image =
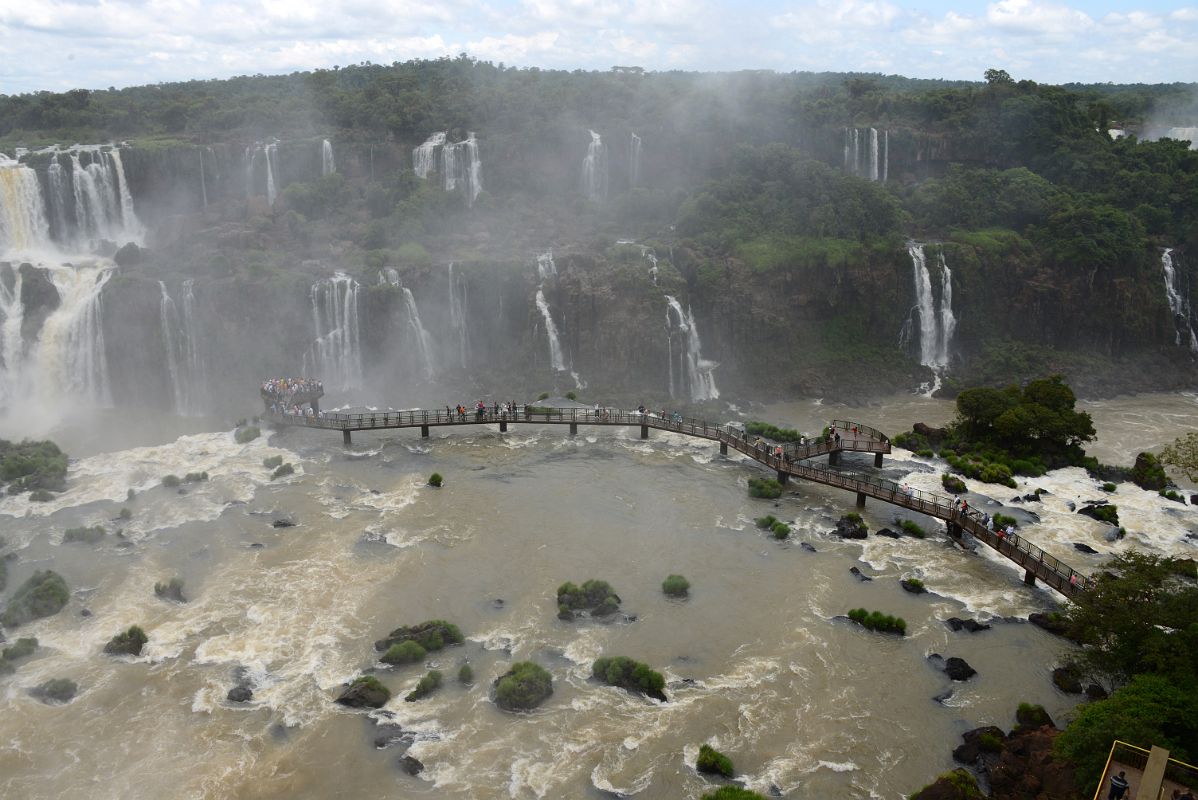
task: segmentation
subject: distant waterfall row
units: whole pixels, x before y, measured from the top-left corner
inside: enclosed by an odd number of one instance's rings
[[[693,403],[717,399],[720,395],[712,371],[719,365],[702,357],[699,331],[693,313],[689,308],[685,312],[676,298],[666,295],[667,306],[666,317],[669,387],[671,397],[688,397]]]
[[[423,144],[413,149],[413,170],[420,179],[425,180],[435,173],[440,173],[444,190],[450,193],[461,187],[471,207],[482,190],[481,165],[477,141],[474,132],[469,132],[466,140],[456,143],[448,142],[448,132],[433,133]]]
[[[939,388],[941,379],[950,364],[952,340],[957,324],[952,308],[952,275],[941,248],[937,247],[936,280],[929,267],[924,244],[910,241],[907,248],[912,260],[915,303],[900,333],[899,347],[906,349],[912,345],[917,333],[920,364],[932,369],[935,377],[933,385],[926,387],[927,394],[933,393]]]
[[[133,199],[127,184],[119,147],[77,146],[63,150],[54,148],[23,154],[16,160],[0,154],[0,253],[50,249],[77,250],[88,249],[101,239],[119,244],[142,239],[142,227],[134,211]],[[29,160],[35,160],[44,167],[34,169]]]
[[[1175,343],[1179,346],[1185,345],[1194,353],[1198,354],[1198,335],[1195,334],[1193,313],[1186,289],[1182,284],[1181,276],[1175,267],[1172,248],[1164,248],[1161,257],[1167,301],[1171,312],[1176,333]]]
[[[269,205],[273,206],[277,198],[276,177],[278,173],[277,151],[278,139],[272,139],[265,142],[258,142],[247,147],[245,152],[246,172],[246,197],[262,194],[266,196]],[[257,192],[255,186],[263,186],[263,192]]]
[[[880,137],[877,128],[844,128],[844,168],[847,173],[874,181],[886,182],[888,178],[889,150],[889,131],[883,131]]]
[[[321,378],[326,387],[342,391],[360,388],[363,374],[360,341],[359,312],[359,283],[343,272],[336,272],[332,277],[313,284],[309,292],[315,339],[304,359],[304,376]]]

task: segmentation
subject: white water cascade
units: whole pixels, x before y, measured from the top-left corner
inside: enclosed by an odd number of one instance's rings
[[[592,200],[604,200],[607,195],[607,183],[608,171],[606,147],[602,142],[600,135],[591,129],[590,133],[591,139],[587,152],[582,164],[582,188],[585,195]]]
[[[435,132],[424,143],[413,149],[413,170],[420,179],[426,179],[436,168],[436,149],[444,145],[447,140],[447,132]]]
[[[23,351],[22,326],[24,319],[24,310],[22,298],[23,279],[19,270],[11,265],[5,265],[0,271],[0,377],[0,412],[9,407],[13,403],[18,387],[22,384],[20,370],[24,355]]]
[[[33,169],[0,155],[0,253],[12,251],[25,251],[46,246],[49,242],[50,232],[37,175]]]
[[[199,163],[199,171],[201,194],[202,208],[207,210],[208,204],[208,199],[205,172],[204,171],[204,148],[198,149]]]
[[[469,348],[468,321],[466,310],[467,304],[467,287],[461,275],[455,275],[453,261],[448,264],[449,306],[451,327],[457,332],[459,354],[461,366],[464,370],[468,366]]]
[[[934,291],[934,280],[928,265],[924,243],[908,242],[908,251],[912,259],[915,302],[900,334],[900,348],[910,346],[912,335],[918,323],[920,363],[933,371],[934,379],[933,384],[920,387],[929,397],[940,388],[941,380],[950,363],[952,338],[955,331],[956,321],[952,308],[952,276],[941,249],[937,247],[937,266],[939,273],[939,298]]]
[[[439,168],[444,190],[450,192],[460,188],[466,196],[468,205],[472,207],[482,190],[481,163],[477,139],[474,132],[469,132],[465,140],[455,143],[448,142],[448,132],[436,132],[413,151],[413,170],[419,178],[426,179]],[[440,166],[436,159],[440,147]]]
[[[629,158],[630,172],[630,187],[634,188],[638,185],[640,178],[641,162],[642,140],[636,133],[631,133]]]
[[[685,311],[674,297],[666,295],[667,307],[666,317],[668,349],[668,367],[671,397],[675,397],[685,388],[691,401],[696,402],[718,399],[720,394],[715,382],[713,372],[719,364],[703,358],[699,334],[692,310]],[[676,336],[681,338],[678,349],[678,371],[674,370],[674,345]]]
[[[886,182],[888,178],[889,132],[884,130],[880,135],[878,129],[870,127],[866,129],[844,128],[844,169],[848,173],[874,181]]]
[[[47,199],[51,220],[51,237],[65,242],[71,239],[68,212],[72,190],[69,180],[56,152],[53,156],[47,170],[48,186],[49,191]]]
[[[565,371],[566,367],[556,325],[552,317],[548,303],[544,295],[543,289],[538,287],[535,298],[535,303],[544,320],[546,332],[548,337],[550,362],[552,369],[559,372]]]
[[[183,281],[182,311],[171,297],[164,282],[160,281],[161,296],[160,303],[160,322],[172,396],[172,408],[177,415],[198,416],[205,412],[207,397],[207,380],[205,364],[200,351],[203,339],[200,331],[192,280]]]
[[[315,340],[304,360],[304,370],[307,377],[320,378],[326,386],[346,391],[361,387],[362,377],[358,301],[359,284],[344,272],[336,272],[332,277],[313,284],[310,295],[315,333]]]
[[[265,180],[265,193],[269,205],[273,206],[277,197],[276,179],[277,169],[277,139],[271,139],[265,143],[259,142],[246,148],[246,165],[247,196],[255,195],[254,184],[256,165],[261,157]]]
[[[551,277],[555,277],[558,275],[552,252],[551,250],[545,253],[538,255],[536,259],[539,280],[542,283]]]
[[[1172,254],[1174,248],[1164,248],[1161,257],[1167,301],[1172,315],[1176,333],[1175,344],[1179,346],[1186,344],[1193,353],[1198,353],[1198,337],[1195,333],[1191,307],[1180,280],[1180,276],[1175,266]]]
[[[435,370],[434,362],[432,353],[433,349],[433,342],[432,338],[421,322],[417,305],[414,297],[410,289],[403,287],[402,291],[408,316],[409,324],[416,339],[425,377],[430,379],[434,376]]]
[[[321,149],[321,165],[322,163],[321,173],[322,177],[332,174],[336,171],[333,150],[331,143],[328,139],[323,139]]]

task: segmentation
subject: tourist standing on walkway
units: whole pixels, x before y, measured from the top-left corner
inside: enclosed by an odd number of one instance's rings
[[[1117,776],[1112,776],[1110,780],[1110,790],[1108,796],[1108,800],[1122,800],[1129,789],[1130,785],[1126,778],[1125,771],[1120,771]]]

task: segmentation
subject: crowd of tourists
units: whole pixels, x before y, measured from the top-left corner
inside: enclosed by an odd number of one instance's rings
[[[323,383],[317,379],[281,377],[283,378],[270,378],[264,381],[261,387],[261,394],[271,413],[312,416],[316,416],[320,413],[310,407],[305,410],[301,406],[323,395]]]

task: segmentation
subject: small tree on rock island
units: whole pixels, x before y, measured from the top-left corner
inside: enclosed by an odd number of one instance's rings
[[[1176,469],[1192,483],[1198,483],[1198,432],[1193,431],[1179,438],[1162,450],[1160,457],[1160,462]]]

